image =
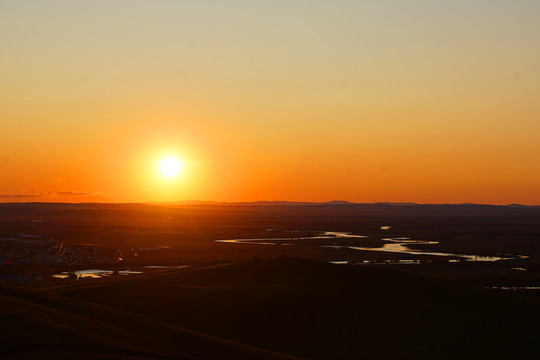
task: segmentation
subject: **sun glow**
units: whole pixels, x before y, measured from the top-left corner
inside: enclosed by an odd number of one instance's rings
[[[168,157],[161,160],[160,161],[158,165],[159,170],[162,176],[166,177],[167,178],[171,178],[175,177],[179,175],[183,167],[183,163],[179,160],[176,158],[172,157]]]

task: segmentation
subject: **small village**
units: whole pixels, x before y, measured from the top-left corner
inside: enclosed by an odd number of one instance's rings
[[[23,233],[14,236],[0,237],[0,266],[17,265],[58,265],[63,266],[86,265],[108,264],[117,263],[122,261],[120,250],[110,251],[103,246],[98,244],[64,244],[53,239],[38,235],[30,235]]]

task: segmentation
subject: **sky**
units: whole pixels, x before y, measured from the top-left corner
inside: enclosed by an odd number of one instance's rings
[[[390,0],[367,1],[337,0],[213,0],[186,1],[102,0],[82,1],[0,0],[0,202],[25,201],[105,202],[181,201],[186,200],[238,201],[275,200],[308,201],[348,200],[358,202],[384,201],[430,203],[540,204],[540,19],[539,0],[476,0],[472,1]],[[169,156],[183,162],[179,175],[168,177],[159,172],[159,162]]]

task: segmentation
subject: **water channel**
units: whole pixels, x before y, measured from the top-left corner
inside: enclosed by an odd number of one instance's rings
[[[519,259],[527,258],[529,256],[504,254],[504,255],[491,256],[468,254],[462,254],[443,252],[418,250],[410,248],[411,245],[434,245],[440,243],[436,241],[415,240],[405,237],[398,237],[396,238],[386,238],[380,239],[386,243],[379,247],[367,247],[327,244],[329,245],[320,245],[321,247],[337,249],[349,249],[363,251],[373,251],[417,255],[423,255],[445,257],[450,257],[455,261],[493,262],[502,260]],[[347,232],[333,232],[323,231],[318,234],[313,236],[278,238],[237,239],[221,240],[216,240],[216,242],[240,244],[275,245],[293,245],[294,241],[303,240],[317,240],[326,239],[330,240],[345,239],[362,239],[369,238],[369,236],[357,235]],[[412,264],[417,262],[409,260],[397,261]],[[345,263],[340,261],[335,263]]]

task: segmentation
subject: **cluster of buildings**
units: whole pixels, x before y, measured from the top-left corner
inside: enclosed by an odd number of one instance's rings
[[[0,237],[0,265],[50,265],[65,266],[107,264],[120,262],[121,258],[118,251],[108,251],[99,245],[93,244],[68,244],[60,243],[53,239],[49,238],[45,238],[40,235],[30,235],[22,233],[16,236]]]

